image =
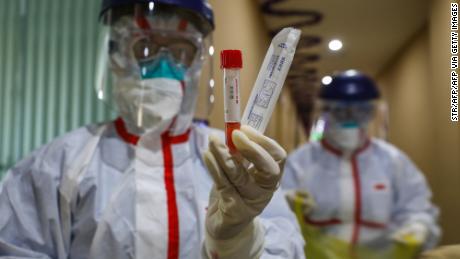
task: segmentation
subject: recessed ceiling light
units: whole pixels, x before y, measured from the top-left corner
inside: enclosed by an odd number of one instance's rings
[[[341,49],[342,49],[343,45],[342,41],[341,41],[337,39],[334,39],[330,41],[328,45],[329,49],[333,51],[337,51]]]
[[[321,81],[323,85],[329,85],[332,81],[332,77],[330,76],[324,76]]]

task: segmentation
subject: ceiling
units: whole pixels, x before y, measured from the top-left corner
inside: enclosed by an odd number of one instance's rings
[[[420,30],[426,25],[430,0],[289,0],[259,0],[266,24],[273,35],[283,27],[292,26],[302,29],[303,38],[300,42],[288,81],[299,110],[310,110],[312,95],[321,78],[334,72],[353,68],[360,70],[372,76],[377,76],[385,67]],[[342,50],[332,53],[328,48],[328,42],[335,38],[342,40],[344,44]]]

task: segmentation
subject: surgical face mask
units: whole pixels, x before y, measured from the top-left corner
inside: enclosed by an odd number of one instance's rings
[[[361,146],[366,138],[366,131],[365,127],[358,126],[358,124],[350,125],[335,124],[327,128],[325,132],[325,136],[326,140],[335,146],[343,150],[350,151],[355,150]]]
[[[324,136],[326,140],[338,148],[347,151],[353,151],[360,147],[364,142],[367,137],[367,128],[374,115],[375,105],[372,101],[352,102],[328,101],[324,101],[322,104],[322,112],[325,123]]]
[[[126,121],[128,125],[135,125],[135,133],[141,133],[138,131],[143,131],[154,128],[163,123],[171,123],[172,119],[179,113],[181,106],[184,92],[183,85],[186,69],[174,63],[169,54],[165,52],[158,57],[149,61],[139,63],[141,71],[140,80],[131,77],[121,78],[116,81],[114,92],[114,98],[120,114],[122,118]]]

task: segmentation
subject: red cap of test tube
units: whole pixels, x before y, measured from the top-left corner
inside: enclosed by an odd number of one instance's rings
[[[221,69],[228,68],[232,68],[241,69],[242,67],[242,54],[241,50],[224,50],[222,51],[221,52]]]

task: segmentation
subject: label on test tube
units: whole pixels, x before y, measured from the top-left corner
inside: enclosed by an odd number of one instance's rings
[[[262,133],[264,133],[284,84],[287,74],[292,63],[296,48],[300,38],[301,31],[293,28],[285,28],[275,36],[272,41],[259,72],[258,76],[245,109],[242,119],[242,123],[250,126]]]
[[[240,114],[240,93],[239,88],[240,84],[239,80],[240,76],[240,69],[225,69],[224,74],[224,102],[226,102],[225,107],[225,122],[240,122],[241,115]]]
[[[226,143],[229,148],[231,153],[235,153],[236,149],[232,141],[232,134],[233,130],[241,128],[240,127],[240,70],[242,67],[242,55],[240,50],[225,50],[221,52],[221,67],[224,71],[224,110],[225,114],[226,136]]]

